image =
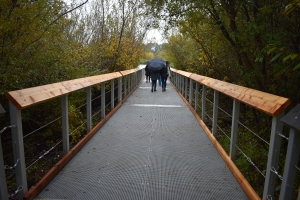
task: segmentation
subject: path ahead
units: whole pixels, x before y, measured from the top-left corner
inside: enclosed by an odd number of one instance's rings
[[[162,92],[159,86],[156,92],[150,93],[150,83],[145,83],[145,78],[140,86],[119,110],[108,121],[55,178],[36,198],[80,200],[86,199],[105,200],[113,200],[117,199],[124,200],[180,200],[189,199],[201,200],[205,199],[214,200],[234,199],[239,200],[248,199],[246,195],[189,109],[172,86],[167,83],[167,92]]]

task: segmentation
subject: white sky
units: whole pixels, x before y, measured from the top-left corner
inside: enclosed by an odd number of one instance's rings
[[[161,44],[167,42],[166,39],[163,38],[163,34],[161,33],[162,32],[156,29],[153,29],[151,30],[147,33],[145,43],[154,42],[155,44],[155,42],[159,44]]]

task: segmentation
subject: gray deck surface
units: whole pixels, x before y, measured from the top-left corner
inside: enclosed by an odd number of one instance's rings
[[[157,87],[157,92],[150,93],[150,83],[145,83],[145,78],[140,86],[126,102],[54,179],[35,199],[87,199],[112,200],[116,199],[125,200],[162,200],[207,199],[211,200],[228,199],[248,199],[246,195],[207,136],[204,132],[187,106],[172,86],[168,83],[166,92],[161,92],[161,87]]]

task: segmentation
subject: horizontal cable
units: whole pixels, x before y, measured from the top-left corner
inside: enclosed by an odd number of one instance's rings
[[[63,117],[60,117],[52,121],[47,124],[46,124],[43,126],[39,128],[24,136],[23,139],[27,137],[40,130],[49,125],[62,118]]]
[[[277,172],[276,170],[273,166],[270,171],[276,174],[280,179],[281,180],[284,178],[280,175],[279,174],[278,170]]]
[[[93,101],[101,97],[101,95],[98,96],[91,100]]]
[[[71,113],[72,113],[81,108],[87,105],[87,103],[84,104],[76,108],[71,111],[68,112]]]
[[[212,104],[214,104],[212,101],[207,98],[204,98]]]
[[[205,115],[212,121],[214,120],[209,116],[207,112],[205,112]]]
[[[227,137],[230,141],[231,139],[222,129],[218,124],[217,126],[222,133],[226,136],[227,136]]]
[[[13,197],[21,191],[23,190],[23,187],[21,186],[19,186],[17,190],[12,194],[9,195],[9,199]]]
[[[289,138],[279,132],[277,132],[278,135],[287,140],[289,140]]]
[[[11,126],[4,127],[0,132],[1,135],[6,129],[11,128],[18,127],[15,125],[9,125]]]
[[[235,145],[238,150],[239,148],[239,150],[248,161],[248,162],[254,166],[261,175],[265,178],[265,176],[253,162],[237,145]]]
[[[230,117],[232,118],[233,117],[221,108],[218,106],[218,108]]]
[[[257,134],[243,124],[239,121],[236,121],[245,128],[256,136],[268,145],[270,144],[262,138]]]
[[[73,130],[71,133],[68,134],[71,135],[77,130],[85,124],[86,124],[87,120],[86,121]]]
[[[26,166],[26,171],[28,169],[38,161],[44,157],[45,156],[51,151],[58,145],[62,142],[62,140],[60,141],[56,144],[43,154],[41,156],[40,155],[38,159],[33,162],[27,167]]]
[[[19,158],[16,163],[11,167],[6,165],[4,167],[5,170],[10,170],[15,168],[19,162]]]
[[[95,114],[92,115],[92,118],[96,115],[100,113],[102,109],[100,109],[100,111],[95,113]]]

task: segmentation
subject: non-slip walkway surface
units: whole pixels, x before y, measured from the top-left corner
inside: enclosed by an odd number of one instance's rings
[[[186,200],[194,199],[199,200],[205,199],[214,200],[234,199],[239,200],[248,199],[244,192],[187,106],[172,86],[168,83],[166,92],[162,92],[159,86],[156,92],[150,93],[150,83],[145,83],[145,78],[139,87],[127,101],[53,180],[36,198],[80,200],[86,199],[105,200]]]

